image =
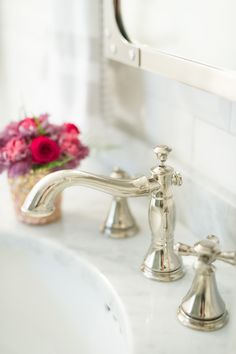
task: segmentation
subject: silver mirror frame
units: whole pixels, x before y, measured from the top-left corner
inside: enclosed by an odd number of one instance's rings
[[[105,56],[110,59],[141,69],[145,70],[168,77],[177,81],[206,91],[223,97],[232,101],[236,101],[236,72],[232,70],[226,70],[169,54],[155,49],[145,45],[137,45],[130,42],[127,37],[123,29],[119,14],[119,0],[104,0],[104,35],[105,39],[104,44]]]

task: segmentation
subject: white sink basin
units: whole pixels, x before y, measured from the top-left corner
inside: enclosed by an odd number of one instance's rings
[[[125,354],[131,353],[131,340],[127,318],[119,298],[109,283],[101,273],[88,263],[77,257],[73,252],[67,251],[51,242],[34,238],[25,238],[8,235],[0,235],[0,354]]]

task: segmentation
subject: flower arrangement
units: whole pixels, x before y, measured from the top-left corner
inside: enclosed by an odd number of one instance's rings
[[[88,155],[89,151],[88,147],[83,144],[80,139],[80,132],[77,126],[71,123],[66,123],[59,125],[50,123],[48,114],[43,114],[38,117],[26,117],[22,120],[18,122],[13,122],[6,126],[4,130],[0,133],[0,173],[6,170],[8,173],[8,180],[17,218],[24,223],[38,225],[48,224],[57,220],[61,217],[61,195],[59,195],[55,202],[55,211],[50,215],[38,219],[27,215],[21,212],[21,207],[26,197],[35,184],[42,178],[51,172],[61,169],[75,168],[81,163],[79,162]]]
[[[35,171],[44,169],[52,171],[53,170],[73,168],[77,167],[82,159],[88,155],[89,151],[88,147],[82,144],[79,138],[80,132],[76,125],[69,123],[58,125],[50,123],[48,114],[43,114],[38,117],[27,117],[20,121],[10,123],[0,134],[0,173],[7,170],[9,178],[13,178],[25,175],[31,171]]]

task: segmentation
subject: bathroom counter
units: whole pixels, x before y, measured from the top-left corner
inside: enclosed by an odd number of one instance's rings
[[[132,210],[141,230],[139,234],[133,238],[122,240],[109,239],[105,236],[100,234],[99,228],[107,213],[111,197],[98,192],[83,188],[72,188],[64,192],[63,211],[63,217],[61,221],[47,226],[32,227],[20,223],[16,221],[12,206],[5,176],[0,176],[0,233],[12,233],[22,235],[29,235],[36,238],[47,238],[77,252],[78,256],[87,260],[97,267],[110,282],[122,301],[128,317],[133,338],[134,354],[181,354],[186,353],[197,354],[201,353],[216,354],[236,354],[236,338],[235,334],[236,322],[236,268],[217,261],[217,272],[218,286],[230,313],[230,321],[228,325],[219,331],[205,333],[187,329],[179,323],[176,317],[177,308],[190,286],[193,278],[192,257],[185,257],[186,273],[185,277],[178,281],[170,283],[163,283],[149,280],[143,276],[139,269],[150,243],[150,233],[147,218],[148,198],[129,200]],[[183,225],[177,224],[175,236],[176,240],[193,244],[197,239]]]

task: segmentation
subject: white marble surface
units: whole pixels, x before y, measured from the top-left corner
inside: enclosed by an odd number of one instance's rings
[[[129,354],[132,343],[128,318],[119,297],[110,283],[91,263],[78,256],[76,251],[68,250],[56,243],[40,237],[36,238],[32,235],[21,236],[7,233],[0,236],[0,354],[76,354],[80,353],[87,354],[103,354],[107,353],[120,354]]]
[[[20,236],[27,235],[37,238],[46,238],[76,251],[78,256],[92,263],[104,275],[114,288],[122,301],[130,323],[134,346],[133,354],[181,354],[186,353],[197,354],[201,353],[216,354],[236,354],[236,338],[234,334],[236,326],[236,269],[231,266],[218,262],[217,269],[218,286],[230,312],[230,322],[226,327],[219,331],[208,333],[197,332],[186,328],[179,324],[176,318],[176,310],[186,292],[190,286],[193,275],[191,266],[193,259],[189,258],[184,259],[187,272],[184,278],[176,282],[164,284],[146,279],[139,270],[142,260],[150,242],[150,234],[147,221],[147,215],[148,199],[135,199],[130,202],[132,209],[141,228],[140,235],[126,240],[111,240],[99,233],[99,227],[106,214],[109,203],[110,197],[98,192],[83,188],[72,188],[64,193],[63,218],[60,222],[45,227],[31,227],[17,222],[13,212],[5,176],[0,176],[0,234],[13,233]],[[192,243],[196,240],[189,230],[178,224],[176,230],[176,240]]]

